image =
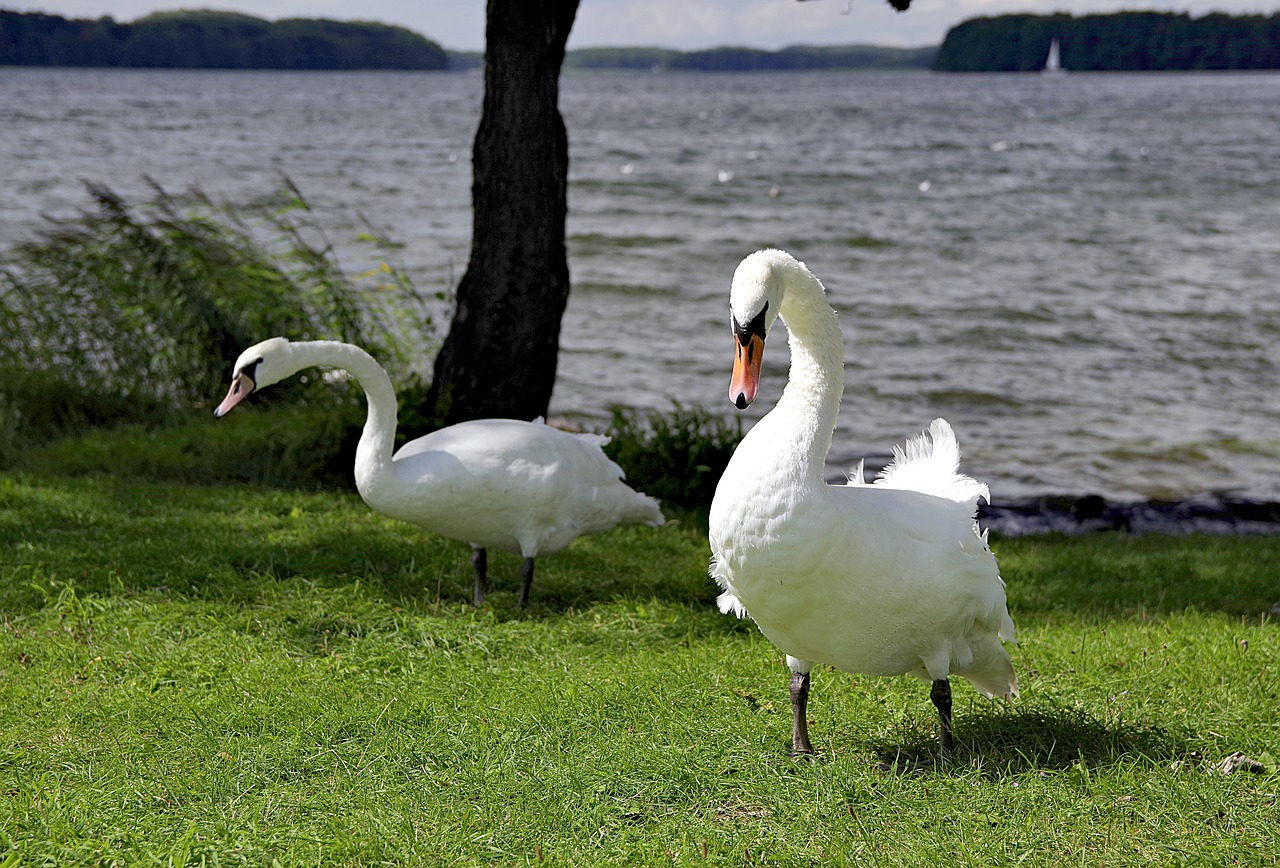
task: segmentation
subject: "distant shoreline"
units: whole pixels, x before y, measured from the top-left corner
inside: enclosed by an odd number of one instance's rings
[[[81,19],[0,9],[0,66],[90,68],[301,70],[401,70],[466,71],[482,68],[483,51],[449,51],[428,38],[407,29],[382,24],[321,19],[284,19],[273,21],[239,13],[202,10],[153,13],[128,24],[109,18]],[[889,69],[929,69],[938,47],[902,48],[856,44],[843,46],[794,46],[772,51],[745,47],[721,47],[692,51],[645,47],[584,48],[566,52],[564,70],[667,71],[747,71]]]
[[[793,45],[775,51],[732,45],[691,51],[641,46],[585,48],[566,52],[564,70],[751,72],[761,71],[930,70],[938,72],[1037,72],[1043,68],[1052,41],[1061,45],[1061,69],[1076,72],[1280,70],[1280,15],[1210,13],[1194,19],[1187,13],[1128,11],[1084,16],[1013,14],[969,19],[951,28],[940,45],[909,48],[868,45]],[[181,69],[336,70],[473,70],[483,66],[482,51],[452,51],[407,28],[367,22],[296,18],[271,21],[246,14],[205,10],[155,12],[128,24],[106,17],[90,20],[0,9],[0,66]]]

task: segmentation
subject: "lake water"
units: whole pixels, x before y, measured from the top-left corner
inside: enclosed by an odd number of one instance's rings
[[[807,262],[824,282],[846,332],[848,386],[830,465],[833,476],[865,454],[874,458],[941,415],[958,431],[969,471],[989,482],[997,499],[1043,493],[1099,493],[1111,498],[1183,497],[1209,491],[1280,500],[1280,74],[946,76],[926,73],[654,74],[572,73],[562,81],[562,106],[571,139],[569,250],[573,284],[553,413],[599,421],[611,404],[663,409],[673,399],[732,415],[726,389],[732,356],[726,292],[737,261],[760,246],[781,246]],[[369,266],[356,238],[362,215],[405,247],[400,259],[422,291],[451,290],[466,266],[470,232],[469,154],[483,91],[478,74],[189,72],[0,69],[0,247],[31,234],[40,214],[66,214],[88,203],[78,178],[104,182],[130,197],[146,198],[146,175],[177,192],[193,184],[230,203],[250,203],[279,189],[280,172],[292,177],[314,204],[352,272]],[[778,339],[770,348],[757,414],[768,409],[784,385],[786,352]]]

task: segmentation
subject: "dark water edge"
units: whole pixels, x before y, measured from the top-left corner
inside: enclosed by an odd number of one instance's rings
[[[1052,533],[1079,535],[1106,532],[1177,535],[1202,534],[1219,536],[1240,535],[1280,536],[1280,502],[1248,500],[1225,494],[1207,493],[1175,501],[1112,502],[1098,495],[1046,495],[979,504],[979,525],[1005,537]]]

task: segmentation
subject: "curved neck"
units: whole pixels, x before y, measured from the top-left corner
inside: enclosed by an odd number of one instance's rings
[[[780,317],[788,328],[791,360],[788,382],[778,403],[770,415],[779,414],[790,427],[795,447],[808,475],[819,479],[823,478],[826,458],[830,448],[844,389],[843,337],[834,310],[827,304],[822,284],[803,266],[785,272],[785,292],[780,307]]]
[[[368,407],[366,422],[357,448],[355,470],[357,486],[363,493],[367,485],[379,476],[390,471],[397,423],[397,404],[394,388],[388,375],[375,359],[362,349],[354,345],[335,341],[292,342],[291,350],[298,369],[319,365],[345,370],[356,380],[364,390]]]

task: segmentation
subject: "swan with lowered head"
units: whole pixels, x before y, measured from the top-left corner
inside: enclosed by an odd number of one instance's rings
[[[277,336],[248,348],[236,360],[230,390],[214,414],[223,417],[253,391],[276,383],[310,366],[326,366],[347,371],[364,389],[369,410],[356,453],[354,473],[360,496],[376,512],[422,527],[438,535],[472,544],[475,575],[474,603],[481,605],[486,589],[488,548],[522,555],[520,607],[527,605],[536,556],[561,550],[579,536],[606,531],[621,523],[664,524],[658,501],[625,485],[621,468],[602,452],[603,435],[568,433],[542,423],[502,419],[482,419],[455,424],[407,443],[393,454],[398,405],[390,378],[372,356],[355,345],[333,341],[293,342]]]
[[[720,609],[753,619],[767,638],[787,655],[793,711],[792,753],[812,753],[806,713],[811,669],[816,663],[877,676],[913,675],[932,683],[931,698],[939,714],[941,752],[952,751],[950,675],[964,676],[985,696],[1016,694],[1017,679],[1002,641],[1013,641],[1014,631],[995,558],[975,523],[978,499],[987,497],[988,487],[958,472],[959,448],[949,424],[937,418],[925,433],[894,449],[894,460],[872,484],[863,484],[860,466],[848,485],[828,485],[822,476],[841,402],[844,383],[843,337],[820,281],[800,262],[780,250],[762,250],[745,258],[734,273],[730,301],[736,355],[729,398],[742,410],[756,398],[765,339],[779,317],[790,333],[790,377],[778,404],[742,439],[719,482],[710,512],[711,574],[723,589]]]

